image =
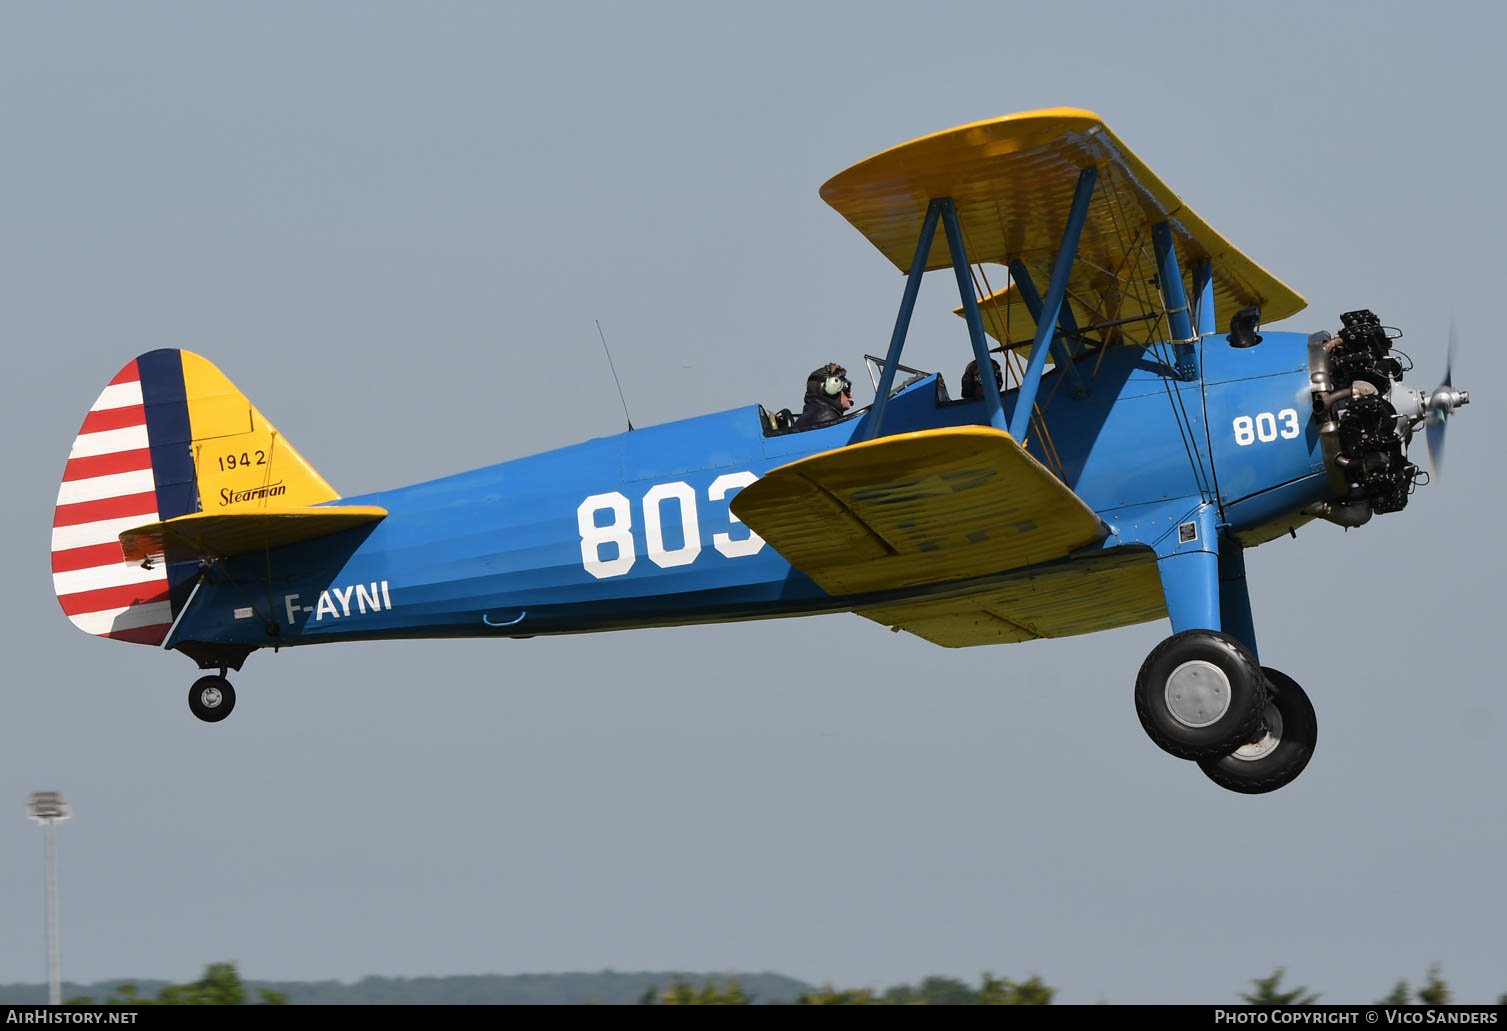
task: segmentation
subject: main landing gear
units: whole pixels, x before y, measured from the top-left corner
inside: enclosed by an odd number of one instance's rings
[[[1149,653],[1135,682],[1135,705],[1143,727],[1156,745],[1174,756],[1197,763],[1206,776],[1225,789],[1248,794],[1271,792],[1288,784],[1306,768],[1317,739],[1317,726],[1313,708],[1302,688],[1286,675],[1260,665],[1255,655],[1255,634],[1240,540],[1222,531],[1218,506],[1189,497],[1171,505],[1174,511],[1187,502],[1194,506],[1174,518],[1176,533],[1167,530],[1153,542],[1167,611],[1174,633]]]
[[[188,698],[189,707],[195,716],[203,721],[212,723],[222,721],[231,714],[235,704],[235,693],[233,687],[225,677],[223,668],[220,675],[207,675],[200,678],[191,687]]]
[[[1232,637],[1215,631],[1194,629],[1175,634],[1154,648],[1143,664],[1135,686],[1136,709],[1142,725],[1154,743],[1174,756],[1196,761],[1207,777],[1226,789],[1251,795],[1273,791],[1293,781],[1309,763],[1317,737],[1316,716],[1307,695],[1295,681],[1277,670],[1259,666],[1244,646]]]
[[[1262,671],[1268,683],[1268,695],[1263,714],[1264,733],[1259,739],[1243,745],[1223,758],[1202,760],[1199,765],[1207,776],[1222,787],[1242,793],[1257,794],[1275,790],[1294,780],[1307,765],[1316,743],[1317,729],[1315,712],[1305,692],[1295,681],[1277,670],[1263,667]]]
[[[1235,639],[1214,631],[1194,629],[1172,635],[1149,654],[1137,677],[1135,693],[1137,713],[1146,732],[1160,748],[1179,758],[1197,760],[1219,758],[1256,737],[1266,701],[1266,686],[1257,663]]]

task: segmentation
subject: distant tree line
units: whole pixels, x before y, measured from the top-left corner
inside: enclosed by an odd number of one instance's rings
[[[1376,1001],[1378,1005],[1393,1006],[1423,1005],[1442,1006],[1451,1004],[1453,1000],[1451,991],[1442,977],[1440,967],[1436,964],[1428,972],[1421,987],[1412,990],[1405,980],[1399,980],[1385,997]],[[1241,1001],[1254,1005],[1312,1005],[1318,1001],[1319,995],[1308,991],[1307,987],[1285,990],[1279,986],[1285,970],[1279,967],[1268,977],[1253,980],[1253,991],[1241,995]],[[1507,992],[1497,1000],[1497,1005],[1507,1005]]]
[[[957,979],[930,976],[916,986],[900,985],[878,992],[871,988],[837,989],[830,986],[801,993],[794,1002],[801,1005],[1047,1005],[1057,992],[1034,975],[1022,983],[985,974],[976,989]],[[676,979],[664,990],[649,988],[639,1000],[643,1004],[688,1005],[746,1005],[755,1001],[736,980],[710,980],[698,986]],[[1286,969],[1278,967],[1270,976],[1253,979],[1251,991],[1240,994],[1240,1001],[1250,1005],[1291,1006],[1314,1005],[1321,996],[1305,987],[1286,989],[1280,985]],[[1440,1006],[1452,1004],[1453,996],[1437,965],[1430,969],[1421,987],[1414,989],[1400,979],[1388,994],[1375,1002],[1387,1006],[1427,1005]],[[1507,992],[1496,1003],[1507,1006]]]
[[[183,985],[168,985],[160,989],[155,998],[138,994],[136,985],[129,983],[120,984],[102,1003],[106,1005],[117,1005],[134,1007],[152,1005],[242,1005],[248,1002],[246,990],[233,963],[210,963],[199,981]],[[259,989],[257,1003],[267,1005],[286,1005],[287,995],[267,989]],[[68,1005],[95,1005],[97,1000],[88,996],[80,996],[67,1000]]]
[[[1042,1005],[1050,1003],[1056,989],[1046,986],[1036,975],[1021,984],[985,973],[976,989],[959,980],[940,976],[928,977],[917,986],[897,985],[880,992],[869,988],[837,989],[830,985],[801,993],[794,1001],[797,1005]],[[639,1001],[647,1005],[746,1005],[755,1001],[737,980],[717,981],[713,979],[698,986],[679,980],[672,981],[662,992],[657,986],[647,989]]]
[[[336,1004],[637,1003],[649,1005],[747,1005],[757,1003],[812,1005],[1046,1005],[1058,992],[1035,975],[1021,982],[984,973],[977,986],[944,976],[927,977],[916,985],[901,984],[884,989],[815,987],[775,973],[720,977],[686,973],[656,974],[595,973],[461,976],[437,978],[365,978],[351,986],[335,982],[242,982],[234,963],[210,963],[199,980],[186,984],[148,982],[144,992],[137,983],[105,983],[68,999],[69,1004],[138,1006],[153,1005]],[[1322,995],[1304,986],[1284,987],[1285,968],[1277,968],[1269,976],[1252,979],[1250,990],[1239,994],[1238,1001],[1251,1005],[1296,1006],[1317,1004]],[[1457,1001],[1436,964],[1416,988],[1400,979],[1377,1005],[1447,1005]],[[45,1000],[45,985],[8,985],[0,987],[0,999],[15,1006]],[[1507,1005],[1507,992],[1496,1003]]]

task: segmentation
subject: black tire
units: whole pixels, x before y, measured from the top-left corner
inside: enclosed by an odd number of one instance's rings
[[[1222,758],[1257,736],[1266,700],[1266,682],[1254,658],[1233,638],[1219,632],[1197,629],[1180,632],[1163,641],[1148,655],[1137,678],[1135,690],[1136,710],[1143,727],[1156,745],[1178,758],[1197,760]]]
[[[227,679],[216,675],[208,675],[198,679],[190,689],[188,701],[191,711],[200,720],[211,723],[222,721],[229,716],[235,705],[235,691]]]
[[[1285,674],[1270,668],[1263,668],[1269,687],[1267,711],[1264,715],[1264,732],[1261,740],[1245,746],[1224,757],[1200,762],[1201,769],[1212,781],[1229,790],[1249,794],[1258,794],[1277,790],[1294,780],[1305,768],[1312,756],[1317,737],[1316,715],[1308,696],[1298,684]]]

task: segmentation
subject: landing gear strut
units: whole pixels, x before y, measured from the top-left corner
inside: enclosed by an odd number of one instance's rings
[[[1235,537],[1219,532],[1214,505],[1205,503],[1179,521],[1175,537],[1169,532],[1158,540],[1158,570],[1174,634],[1155,647],[1142,665],[1134,691],[1139,720],[1154,743],[1174,756],[1195,761],[1211,780],[1229,790],[1251,795],[1276,790],[1298,777],[1310,759],[1317,736],[1314,710],[1301,688],[1283,673],[1260,666],[1255,656],[1255,640],[1241,544]]]
[[[228,680],[223,676],[223,669],[221,675],[207,675],[200,678],[191,687],[188,698],[189,707],[197,718],[206,722],[219,722],[229,716],[235,705],[235,692]]]

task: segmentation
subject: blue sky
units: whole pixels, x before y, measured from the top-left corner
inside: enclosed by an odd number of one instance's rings
[[[0,623],[10,664],[0,711],[0,789],[15,805],[0,834],[0,982],[44,979],[41,836],[21,813],[27,791],[61,789],[77,813],[62,829],[64,976],[191,978],[210,960],[234,959],[249,978],[306,979],[603,969],[767,970],[843,985],[1038,973],[1069,1002],[1224,1002],[1279,965],[1333,1002],[1370,1000],[1438,963],[1461,1001],[1494,1001],[1507,987],[1500,880],[1506,710],[1496,649],[1503,570],[1497,309],[1507,208],[1488,176],[1504,165],[1500,8],[1452,3],[959,5],[948,23],[916,6],[872,4],[284,4],[12,6],[0,13],[0,303],[7,341],[4,533],[16,552]],[[233,719],[209,728],[186,712],[189,661],[80,635],[51,598],[45,536],[67,446],[100,386],[133,355],[167,345],[214,360],[344,495],[386,488],[619,431],[622,417],[593,322],[602,321],[637,425],[752,403],[792,405],[810,368],[832,358],[854,368],[888,339],[902,280],[816,193],[833,173],[895,143],[978,118],[1060,104],[1092,108],[1204,218],[1311,302],[1285,329],[1335,329],[1340,312],[1367,306],[1404,331],[1422,383],[1437,382],[1450,315],[1462,330],[1455,382],[1473,394],[1452,433],[1450,478],[1357,532],[1316,524],[1247,557],[1263,659],[1303,681],[1319,710],[1320,748],[1301,780],[1270,797],[1231,796],[1150,745],[1134,718],[1130,686],[1165,623],[1068,640],[949,652],[850,616],[511,642],[389,643],[254,656]],[[954,373],[967,358],[949,276],[924,285],[906,361]]]

